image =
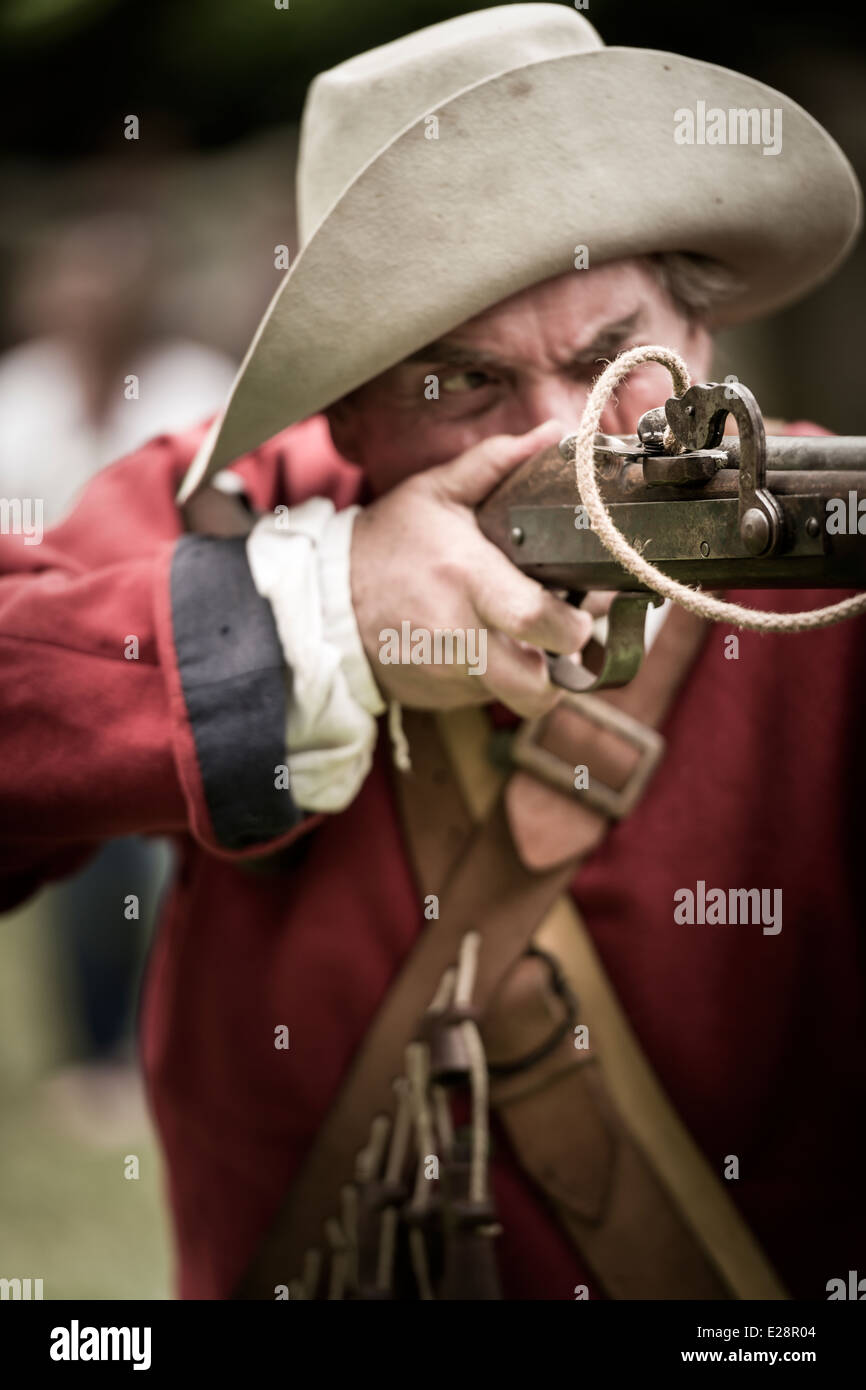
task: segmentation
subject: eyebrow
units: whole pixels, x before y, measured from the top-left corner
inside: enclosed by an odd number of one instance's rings
[[[438,363],[454,367],[490,366],[505,370],[513,365],[490,350],[444,337],[433,341],[405,358],[405,362]],[[630,316],[616,323],[605,325],[596,335],[590,344],[576,350],[563,365],[563,369],[573,366],[587,365],[613,354],[623,339],[633,331],[640,315],[640,310],[636,309]]]

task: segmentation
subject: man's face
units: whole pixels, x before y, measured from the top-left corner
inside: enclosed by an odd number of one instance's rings
[[[568,429],[578,425],[590,386],[606,361],[633,345],[660,344],[680,351],[695,378],[705,378],[710,366],[711,341],[705,329],[690,324],[672,302],[645,260],[623,260],[585,271],[576,270],[531,287],[494,306],[367,383],[328,411],[334,443],[343,456],[363,467],[375,495],[382,494],[413,473],[449,461],[486,437],[499,434],[521,435],[554,416]],[[663,402],[672,393],[668,371],[654,364],[636,370],[618,390],[601,420],[608,433],[632,433],[642,412]],[[429,399],[431,375],[438,381],[438,398]]]

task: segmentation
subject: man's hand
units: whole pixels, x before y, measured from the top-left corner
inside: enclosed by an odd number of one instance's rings
[[[550,683],[544,651],[563,654],[580,652],[589,637],[593,620],[524,575],[481,534],[473,508],[517,465],[561,438],[566,427],[553,420],[523,436],[494,436],[471,448],[449,464],[431,468],[406,480],[361,512],[354,523],[351,565],[352,602],[365,651],[383,695],[415,708],[449,708],[498,700],[525,718],[543,714],[557,703],[562,692]],[[453,664],[388,664],[380,659],[386,629],[397,630],[408,620],[412,630],[487,630],[487,666],[483,675]]]

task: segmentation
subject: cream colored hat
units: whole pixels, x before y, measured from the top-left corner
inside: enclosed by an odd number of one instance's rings
[[[301,250],[265,313],[235,381],[227,407],[198,452],[180,491],[182,502],[209,476],[295,421],[316,412],[472,316],[528,286],[574,268],[576,246],[588,247],[590,267],[615,258],[666,251],[701,253],[728,265],[745,288],[716,318],[719,325],[745,321],[788,303],[826,278],[846,255],[859,228],[861,200],[856,178],[842,151],[814,119],[787,97],[747,77],[704,62],[654,50],[605,47],[594,29],[577,11],[555,4],[511,4],[461,16],[367,52],[321,75],[312,83],[303,118],[297,179]],[[740,142],[749,110],[766,112],[764,134],[778,128],[782,147]]]

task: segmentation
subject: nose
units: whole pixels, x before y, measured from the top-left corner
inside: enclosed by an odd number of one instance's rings
[[[637,367],[617,387],[609,399],[601,418],[601,429],[607,433],[620,434],[636,434],[639,419],[646,411],[664,405],[672,390],[669,375],[664,367],[654,362]]]

